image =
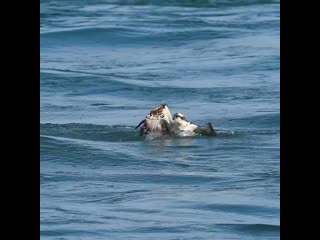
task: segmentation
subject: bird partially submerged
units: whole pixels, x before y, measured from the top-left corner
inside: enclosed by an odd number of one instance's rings
[[[161,135],[168,135],[185,136],[200,135],[213,136],[217,134],[210,122],[203,126],[199,126],[194,124],[187,120],[183,114],[179,113],[175,113],[173,117],[172,116],[169,109],[167,104],[160,104],[149,112],[149,114],[140,122],[136,128],[140,128],[140,135],[156,134]]]

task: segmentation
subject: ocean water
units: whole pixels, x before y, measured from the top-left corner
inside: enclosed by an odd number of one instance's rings
[[[280,73],[280,1],[236,0],[188,0],[182,1],[144,0],[40,1],[40,179],[40,239],[162,239],[171,240],[244,239],[280,239],[280,234]],[[218,136],[155,139],[150,141],[140,137],[135,127],[151,109],[161,103],[167,103],[172,112],[181,112],[191,121],[200,125],[211,122],[218,131]]]

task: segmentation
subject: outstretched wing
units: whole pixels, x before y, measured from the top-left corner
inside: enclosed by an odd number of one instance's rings
[[[172,118],[172,117],[167,104],[160,104],[160,105],[150,111],[148,115],[142,120],[136,128],[140,127],[140,135],[145,135],[152,132],[155,132],[167,134],[171,132]]]

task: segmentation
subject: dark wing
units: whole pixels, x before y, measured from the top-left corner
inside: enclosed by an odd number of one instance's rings
[[[211,123],[209,122],[210,123],[206,123],[208,124],[204,126],[200,126],[195,129],[194,132],[198,134],[209,136],[215,136],[216,134],[216,132],[213,127]]]

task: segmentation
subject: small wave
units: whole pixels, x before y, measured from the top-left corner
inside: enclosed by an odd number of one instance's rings
[[[274,131],[279,129],[280,125],[280,113],[272,112],[268,113],[265,113],[257,115],[238,118],[236,119],[229,119],[228,122],[228,126],[239,126],[243,125],[251,128],[252,129],[257,129],[260,131],[269,131],[274,132]]]
[[[223,137],[232,137],[236,135],[237,134],[239,133],[231,130],[228,130],[216,129],[217,135]]]
[[[192,206],[198,208],[196,209],[201,209],[207,211],[217,211],[235,213],[249,215],[255,215],[259,216],[262,214],[275,214],[279,212],[279,208],[261,206],[257,206],[240,204],[193,204]]]
[[[90,47],[101,46],[105,47],[123,46],[141,46],[156,45],[160,44],[163,46],[176,46],[177,43],[183,44],[187,44],[191,41],[203,41],[203,39],[214,39],[230,37],[236,34],[238,35],[241,33],[229,27],[221,26],[195,28],[192,25],[191,28],[181,27],[174,31],[169,29],[159,32],[158,27],[150,28],[112,28],[114,27],[107,28],[103,27],[99,28],[92,27],[75,29],[64,29],[41,33],[40,41],[41,47],[46,47],[55,46],[59,44],[66,46],[70,45],[74,46],[89,45]],[[243,34],[248,34],[250,33],[242,29]]]
[[[110,126],[90,124],[73,123],[65,124],[55,124],[48,123],[44,124],[40,124],[40,132],[41,136],[45,136],[58,137],[78,139],[84,140],[99,141],[109,141],[113,142],[134,141],[141,141],[141,139],[138,135],[134,128],[134,127],[122,125],[116,125]]]
[[[242,0],[238,1],[228,0],[175,0],[171,1],[155,0],[112,0],[108,2],[110,3],[120,5],[150,5],[167,6],[182,7],[205,8],[229,7],[246,6],[260,4],[266,4],[279,3],[279,1],[277,0]]]
[[[223,227],[246,233],[251,232],[270,233],[279,233],[280,231],[280,227],[279,225],[267,224],[217,224],[221,227]]]
[[[114,34],[123,32],[130,33],[128,32],[135,33],[135,30],[130,28],[117,28],[113,27],[107,28],[100,27],[102,28],[87,27],[89,28],[74,28],[57,30],[53,31],[43,32],[42,31],[41,36],[45,36],[58,37],[65,36],[76,37],[85,36],[88,34],[108,34],[112,33]]]

